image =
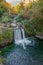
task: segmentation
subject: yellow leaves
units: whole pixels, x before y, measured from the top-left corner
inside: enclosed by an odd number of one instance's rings
[[[19,3],[13,6],[11,10],[12,13],[18,14],[20,11],[21,10],[22,10],[22,14],[25,15],[26,14],[26,10],[30,8],[30,3],[26,3],[23,2]],[[7,5],[9,9],[11,6],[8,2]]]
[[[30,7],[30,4],[28,3],[24,5],[24,1],[21,5],[21,3],[19,3],[13,7],[13,11],[16,13],[19,13],[21,9],[25,8],[24,9],[22,13],[24,16],[26,13],[26,11],[25,10]],[[23,7],[22,8],[22,6],[23,6]]]
[[[30,4],[28,3],[24,4],[26,3],[23,2],[19,3],[15,5],[12,7],[12,11],[10,12],[15,12],[13,13],[17,14],[21,11],[20,10],[24,11],[22,13],[24,16],[26,13],[26,11],[29,7],[30,9]],[[11,7],[9,5],[8,3],[8,7]]]
[[[21,4],[19,3],[13,7],[14,12],[17,13],[19,12],[21,8]]]
[[[18,4],[10,8],[10,12],[11,14],[15,14],[19,13],[19,12],[21,8],[21,6],[19,2]]]

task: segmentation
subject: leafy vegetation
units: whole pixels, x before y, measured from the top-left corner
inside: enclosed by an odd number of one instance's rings
[[[27,12],[27,16],[26,16],[29,20],[32,26],[35,30],[40,32],[43,31],[43,1],[42,0],[38,0],[37,2],[32,3],[32,4],[28,11]]]
[[[41,36],[43,36],[43,0],[38,0],[34,2],[33,2],[27,6],[30,6],[26,8],[25,5],[24,7],[22,3],[22,7],[23,6],[21,9],[23,10],[20,10],[20,15],[19,13],[16,17],[16,21],[18,22],[22,22],[20,23],[22,24],[26,27],[29,32],[29,29],[32,33],[36,33],[36,32],[40,33]]]
[[[8,43],[11,43],[13,41],[13,30],[12,29],[3,29],[3,31],[2,31],[4,33],[0,34],[0,46],[4,46],[7,45]],[[4,32],[3,31],[4,31]]]
[[[11,7],[11,5],[4,0],[0,0],[0,22],[4,22],[3,23],[7,21],[7,22],[12,21],[11,17],[9,15],[9,11]]]
[[[8,12],[8,8],[7,8],[5,0],[2,0],[0,3],[0,17],[4,14],[2,13]]]
[[[1,23],[11,23],[12,22],[12,18],[11,18],[8,16],[2,16],[1,19]]]

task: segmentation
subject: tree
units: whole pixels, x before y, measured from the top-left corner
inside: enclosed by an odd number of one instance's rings
[[[16,13],[14,14],[18,14],[19,13],[21,8],[21,4],[20,3],[16,4],[14,7],[13,5],[13,11]]]
[[[30,8],[29,9],[26,14],[26,16],[29,20],[31,24],[35,30],[41,32],[43,29],[43,0],[39,0],[36,2],[32,3]]]
[[[7,1],[3,0],[0,2],[0,18],[3,14],[4,13],[9,11],[7,5],[6,7],[6,2]]]

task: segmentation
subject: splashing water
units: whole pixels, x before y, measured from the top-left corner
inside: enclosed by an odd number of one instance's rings
[[[24,49],[26,49],[26,45],[30,44],[31,42],[31,40],[28,40],[25,36],[24,29],[22,28],[18,28],[18,26],[15,30],[14,28],[14,40],[16,45],[22,45]]]

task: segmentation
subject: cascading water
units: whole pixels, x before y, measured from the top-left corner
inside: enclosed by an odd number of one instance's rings
[[[16,43],[18,41],[21,40],[21,30],[18,28],[17,27],[14,31],[14,39]]]
[[[27,48],[25,46],[29,44],[30,42],[31,44],[31,40],[29,40],[25,37],[25,33],[23,28],[21,26],[20,28],[18,27],[14,29],[14,38],[15,44],[20,45],[22,45],[25,50]]]

